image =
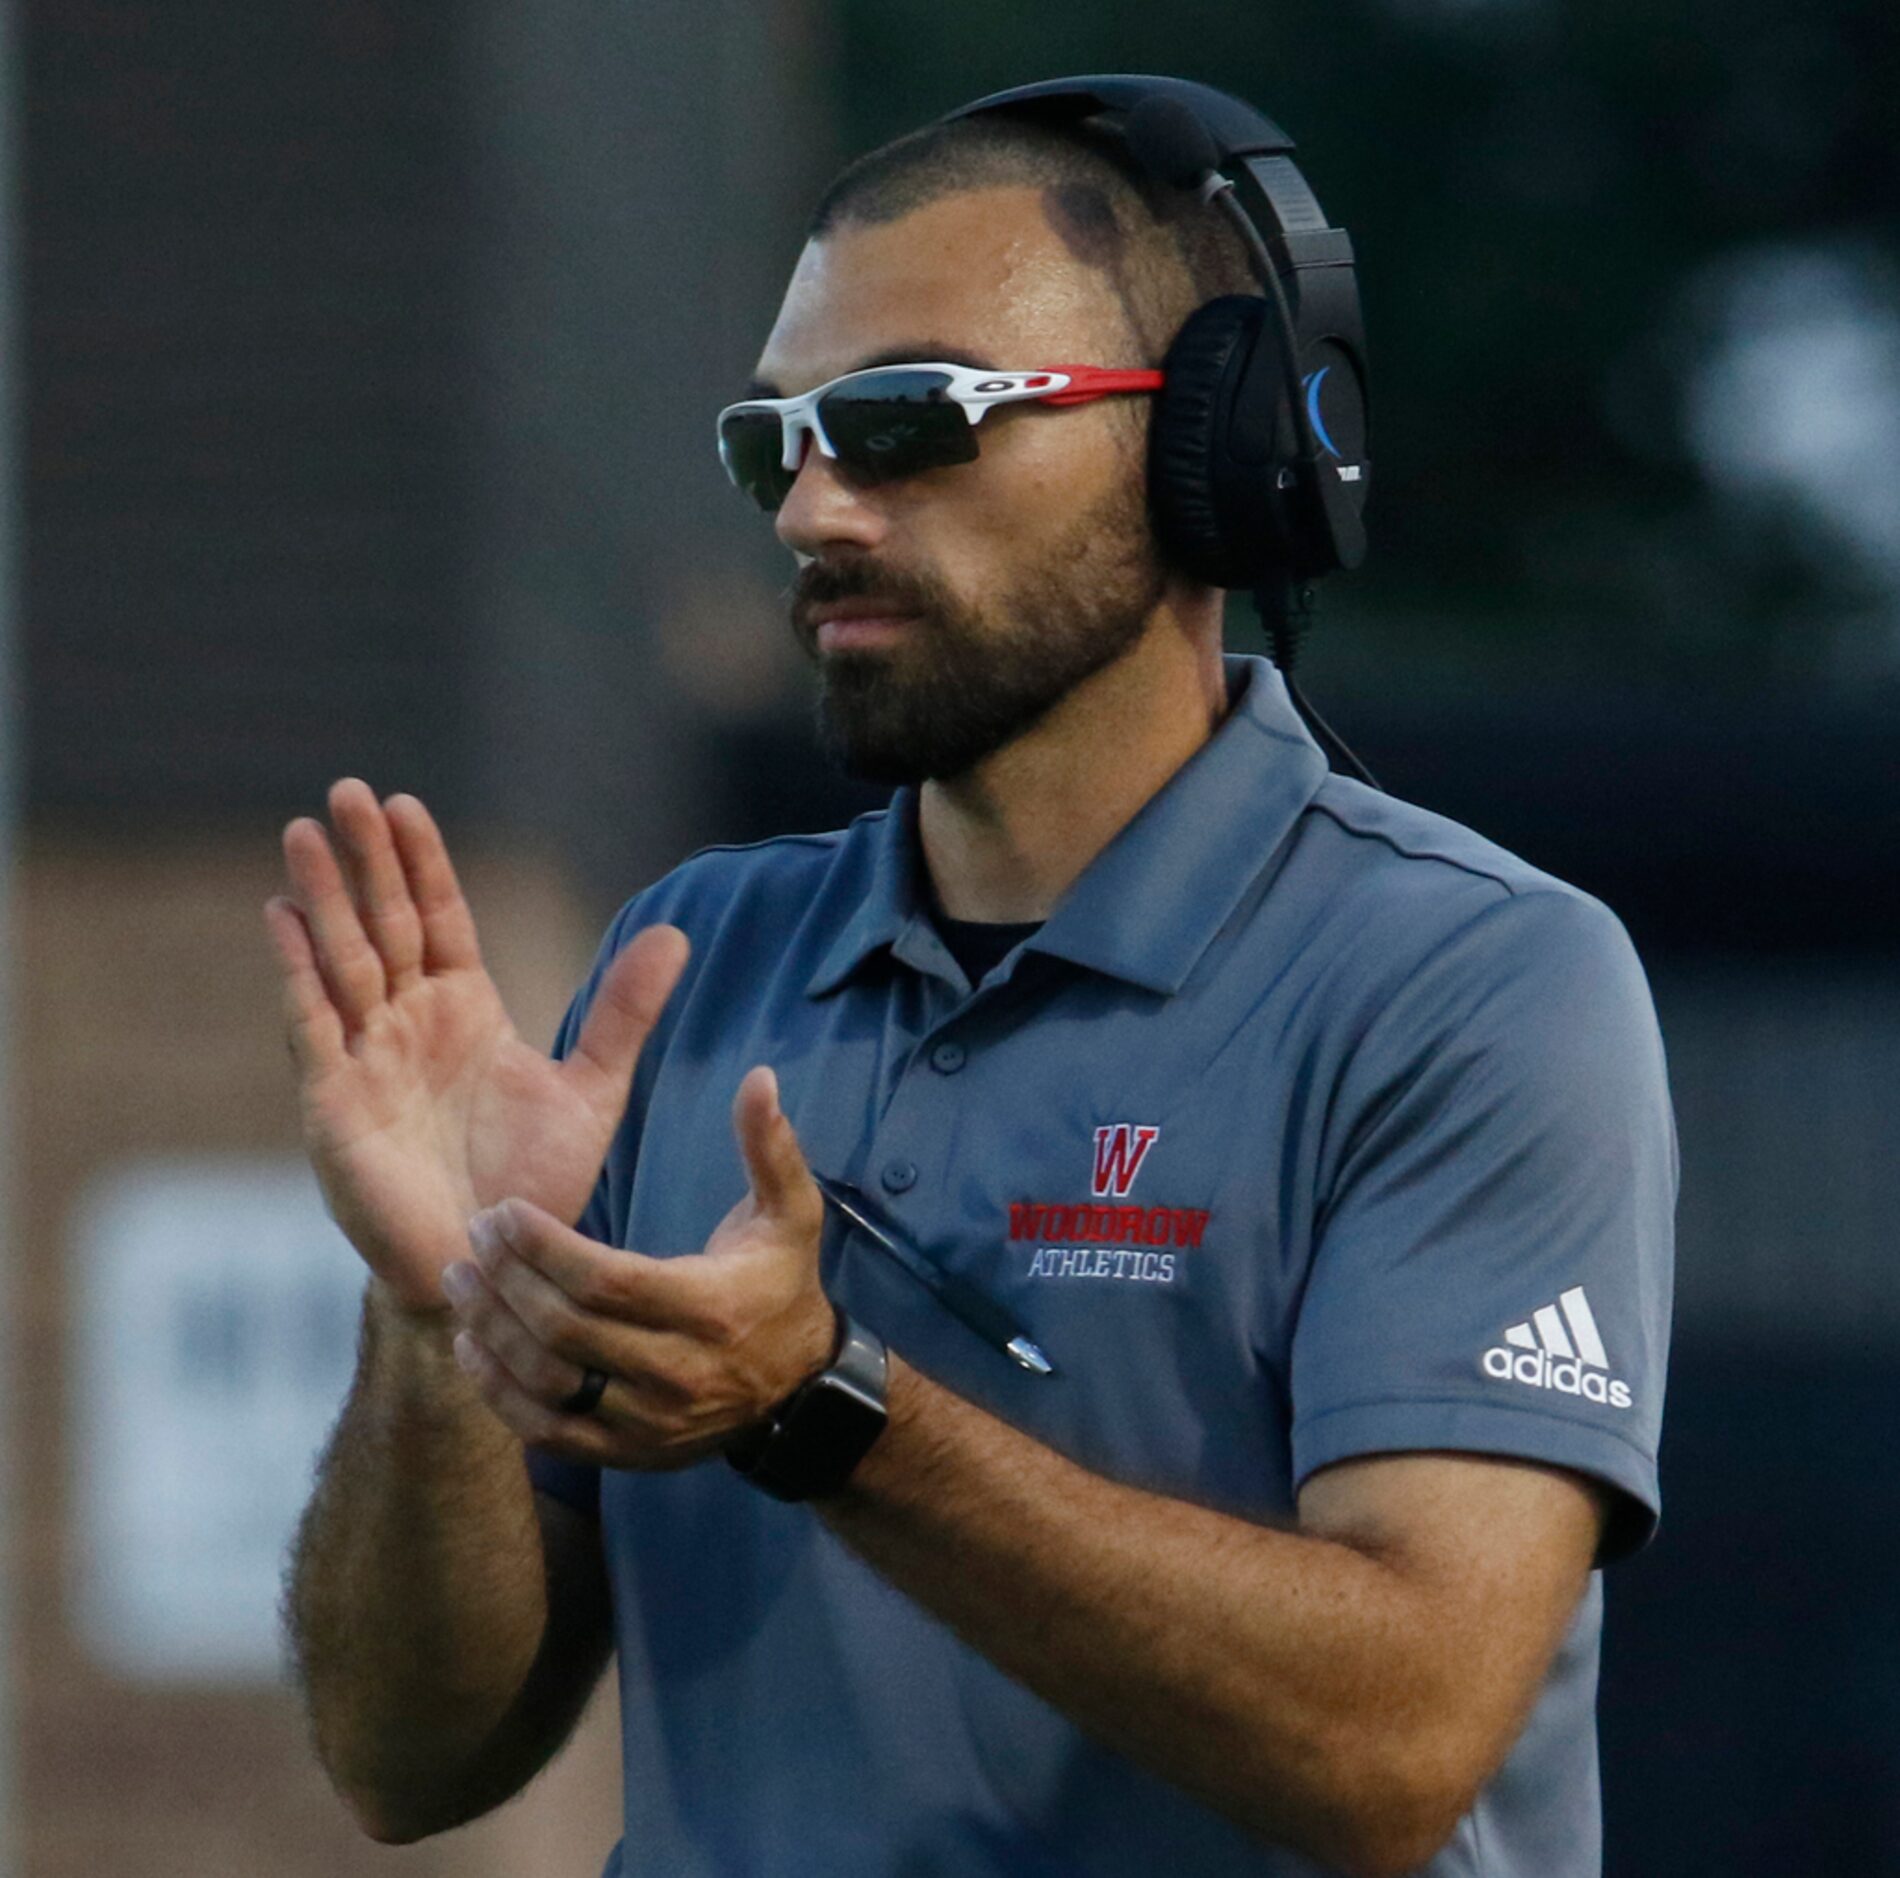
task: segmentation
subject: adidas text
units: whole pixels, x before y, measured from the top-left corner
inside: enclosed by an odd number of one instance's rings
[[[1487,1349],[1482,1358],[1482,1369],[1488,1377],[1550,1390],[1621,1409],[1632,1407],[1632,1395],[1626,1382],[1610,1378],[1576,1358],[1556,1359],[1546,1350],[1513,1350],[1500,1345]]]

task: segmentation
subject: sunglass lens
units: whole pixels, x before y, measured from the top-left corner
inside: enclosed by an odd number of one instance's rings
[[[783,469],[784,430],[778,414],[768,411],[737,411],[722,417],[719,432],[720,456],[733,483],[767,512],[777,511],[788,493],[796,472]]]
[[[963,409],[946,395],[951,381],[943,373],[902,369],[856,374],[826,394],[819,405],[820,418],[840,460],[851,473],[867,483],[878,483],[935,468],[974,461],[978,454],[975,431]]]

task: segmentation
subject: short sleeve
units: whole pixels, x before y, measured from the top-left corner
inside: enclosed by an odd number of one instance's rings
[[[1616,1557],[1645,1543],[1661,1510],[1656,1467],[1671,1306],[1677,1155],[1662,1046],[1645,978],[1622,926],[1595,900],[1558,890],[1518,893],[1491,906],[1443,941],[1365,1023],[1337,1077],[1333,1157],[1323,1169],[1311,1273],[1292,1340],[1291,1379],[1295,1484],[1332,1462],[1381,1451],[1455,1450],[1518,1457],[1576,1470],[1617,1490],[1603,1555]]]

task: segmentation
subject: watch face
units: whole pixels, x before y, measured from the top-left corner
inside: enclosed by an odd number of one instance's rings
[[[800,1403],[797,1418],[800,1446],[815,1454],[828,1454],[862,1439],[855,1460],[884,1427],[887,1412],[882,1404],[862,1394],[846,1380],[832,1373],[821,1377]]]

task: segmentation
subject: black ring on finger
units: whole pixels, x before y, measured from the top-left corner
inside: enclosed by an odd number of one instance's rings
[[[582,1382],[555,1406],[561,1413],[579,1416],[593,1413],[604,1392],[608,1379],[606,1372],[588,1365],[583,1371]]]

